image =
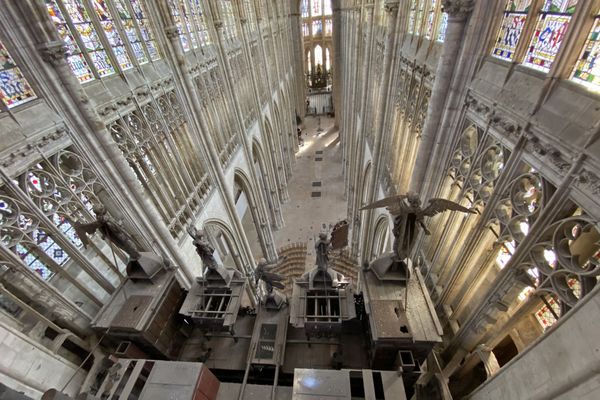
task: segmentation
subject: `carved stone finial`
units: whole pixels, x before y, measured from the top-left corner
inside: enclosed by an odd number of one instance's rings
[[[165,28],[165,32],[168,38],[171,39],[177,38],[179,35],[179,31],[177,27],[173,25]]]
[[[389,13],[397,11],[399,6],[399,1],[395,0],[390,0],[385,2],[384,7],[385,11]]]
[[[66,50],[63,42],[59,41],[52,41],[54,42],[49,42],[40,47],[40,52],[41,50],[43,60],[51,64],[55,65],[57,64],[66,58]]]
[[[442,0],[442,5],[443,11],[447,13],[449,17],[453,17],[459,19],[466,18],[469,13],[473,10],[474,4],[474,0]]]

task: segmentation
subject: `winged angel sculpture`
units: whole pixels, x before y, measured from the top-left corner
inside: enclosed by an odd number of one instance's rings
[[[395,217],[393,233],[395,238],[393,246],[394,252],[398,260],[403,260],[407,258],[412,248],[416,235],[416,224],[420,225],[426,235],[431,235],[424,222],[424,218],[433,216],[446,211],[457,211],[469,213],[477,213],[473,210],[469,209],[449,200],[438,198],[433,198],[429,200],[426,207],[422,208],[418,193],[409,192],[408,194],[394,196],[382,199],[360,209],[363,210],[385,207]]]
[[[268,263],[265,258],[261,258],[257,264],[255,272],[255,281],[257,284],[259,280],[263,280],[265,282],[267,293],[271,293],[274,287],[280,289],[284,289],[285,287],[282,281],[285,280],[285,277],[275,273],[271,272],[271,270],[279,266],[287,257],[280,257],[276,262]]]

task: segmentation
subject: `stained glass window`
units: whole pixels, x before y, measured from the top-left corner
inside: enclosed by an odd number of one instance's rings
[[[312,32],[313,36],[320,35],[322,34],[322,21],[320,20],[313,20],[312,23]]]
[[[428,12],[427,21],[427,25],[426,38],[430,40],[433,36],[434,32],[434,26],[437,4],[437,0],[430,0],[430,4]]]
[[[496,263],[500,269],[503,269],[509,261],[514,253],[516,244],[514,240],[502,243],[496,257]]]
[[[322,66],[323,64],[323,49],[320,45],[316,45],[314,49],[315,65],[316,66]]]
[[[310,35],[310,31],[309,26],[307,23],[303,23],[302,26],[303,36],[308,36]]]
[[[553,310],[551,311],[547,304],[543,306],[535,313],[535,317],[543,328],[545,330],[552,326],[557,320],[556,316],[560,314],[560,307],[558,303],[553,297],[547,296],[546,297],[547,302]]]
[[[9,108],[11,108],[29,101],[37,97],[10,55],[1,42],[0,43],[0,100]]]
[[[196,34],[196,30],[194,24],[195,15],[196,14],[192,13],[190,2],[186,0],[180,0],[179,2],[180,8],[187,31],[189,33],[189,37],[193,48],[198,48],[198,40]]]
[[[151,60],[156,60],[160,59],[160,54],[148,19],[142,4],[140,0],[129,0],[136,20],[140,30],[142,37],[146,44]]]
[[[326,71],[330,71],[331,62],[330,59],[330,52],[328,48],[326,48],[325,51],[325,69]]]
[[[318,16],[322,15],[322,0],[312,0],[312,16]]]
[[[62,12],[54,0],[46,0],[46,5],[51,19],[57,29],[59,35],[64,43],[68,62],[72,71],[81,83],[90,81],[94,79],[94,76],[78,44],[75,39],[73,34],[67,24]]]
[[[79,35],[84,47],[100,77],[107,76],[113,74],[115,70],[103,46],[100,41],[97,33],[91,22],[88,12],[85,8],[81,0],[61,0],[66,14],[67,14]]]
[[[111,46],[119,64],[124,71],[133,67],[130,59],[121,37],[114,24],[114,22],[105,0],[94,0],[93,3],[94,9],[100,21],[102,27]]]
[[[182,47],[185,53],[191,49],[190,45],[189,40],[186,29],[184,25],[183,19],[181,15],[181,11],[179,8],[180,0],[170,0],[169,5],[171,10],[171,14],[176,27],[177,27],[180,40]]]
[[[310,50],[307,55],[307,70],[310,75],[312,72],[311,54]]]
[[[549,70],[563,40],[578,0],[547,0],[538,18],[534,35],[530,43],[527,55],[525,59],[524,64],[530,67],[544,71]]]
[[[200,0],[192,0],[192,13],[194,14],[195,22],[197,25],[198,30],[197,30],[200,40],[201,46],[205,46],[210,44],[211,42],[206,22],[206,18]],[[248,20],[250,23],[251,31],[253,26],[255,27],[255,18],[253,13],[250,10],[249,13]]]
[[[448,14],[444,12],[445,13],[442,13],[440,17],[440,21],[438,25],[437,38],[436,40],[440,42],[444,42],[445,40],[446,31],[448,23]]]
[[[332,35],[333,27],[333,21],[330,19],[326,19],[325,24],[325,31],[326,35]]]
[[[310,0],[302,0],[301,5],[301,15],[304,19],[305,18],[309,17],[309,13],[308,2]]]
[[[426,0],[419,0],[419,5],[416,13],[414,27],[414,33],[415,35],[419,35],[421,29],[425,7]]]
[[[123,0],[113,0],[115,5],[121,22],[125,31],[125,33],[132,47],[135,56],[139,63],[143,64],[148,62],[148,58],[144,49],[144,45],[139,36],[133,19],[129,10]]]
[[[326,15],[331,15],[332,13],[332,0],[323,0],[323,14]]]
[[[411,2],[408,21],[408,33],[414,33],[415,29],[415,19],[416,15],[417,3],[418,0],[412,0]]]
[[[585,45],[581,55],[576,63],[573,76],[573,80],[577,82],[585,85],[595,90],[600,90],[600,62],[599,58],[600,50],[600,15],[597,15],[595,19],[594,24]]]
[[[518,41],[527,18],[527,14],[532,0],[508,0],[501,25],[492,55],[505,60],[512,60]]]

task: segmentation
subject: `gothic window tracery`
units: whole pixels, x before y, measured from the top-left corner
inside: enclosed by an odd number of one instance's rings
[[[595,16],[593,24],[583,49],[574,68],[572,79],[576,82],[584,85],[591,89],[596,91],[600,90],[600,63],[598,58],[600,54],[600,9],[596,16]]]
[[[526,21],[529,10],[531,4],[531,0],[508,0],[505,9],[501,25],[492,54],[497,57],[502,59],[509,60],[513,59],[515,50]]]
[[[37,98],[33,90],[23,75],[21,71],[2,43],[0,41],[0,101],[9,109],[25,103]]]
[[[559,50],[576,7],[578,0],[553,0],[551,1],[546,1],[538,17],[534,34],[529,45],[529,49],[524,62],[527,66],[547,72],[552,64]]]
[[[88,222],[94,220],[93,205],[100,203],[98,192],[106,193],[102,182],[80,156],[71,150],[65,148],[51,157],[31,166],[27,171],[0,187],[0,228],[2,232],[2,258],[20,262],[23,267],[29,269],[40,279],[59,288],[64,288],[66,282],[72,286],[65,295],[81,302],[88,311],[97,310],[123,277],[124,263],[115,261],[108,247],[98,238],[93,240],[93,245],[84,248],[72,225],[73,221]]]
[[[109,126],[113,138],[123,153],[142,185],[150,195],[153,202],[168,225],[171,232],[175,237],[183,232],[183,228],[204,200],[209,190],[208,178],[198,157],[193,151],[194,147],[175,93],[171,91],[152,101],[141,106],[135,111],[123,116]]]

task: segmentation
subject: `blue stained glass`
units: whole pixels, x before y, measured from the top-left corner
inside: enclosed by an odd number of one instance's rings
[[[4,47],[2,43],[0,43],[0,100],[9,108],[22,104],[36,98],[35,94],[10,55]]]

